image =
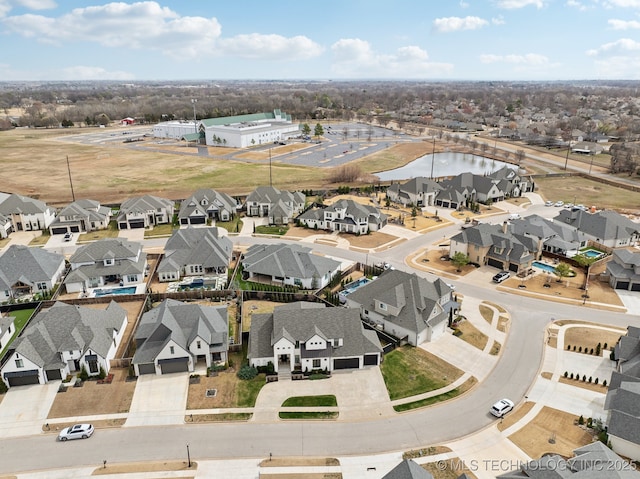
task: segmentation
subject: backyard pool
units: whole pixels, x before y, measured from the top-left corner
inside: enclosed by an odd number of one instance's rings
[[[135,294],[136,290],[135,286],[131,287],[125,287],[109,289],[98,289],[94,290],[95,297],[99,297],[111,295],[120,295]]]
[[[582,251],[578,254],[585,256],[590,259],[594,258],[598,258],[605,254],[601,252],[593,249],[588,249],[583,251]]]
[[[555,270],[555,266],[541,262],[537,261],[532,262],[532,266],[543,270],[547,272],[553,273]]]
[[[343,291],[340,293],[345,295],[349,294],[358,289],[358,288],[371,281],[371,280],[365,277],[363,277],[355,281],[349,283],[345,285]]]

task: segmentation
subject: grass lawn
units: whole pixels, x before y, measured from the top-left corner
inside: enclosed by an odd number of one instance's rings
[[[287,399],[283,402],[282,407],[333,407],[337,406],[337,401],[335,395],[320,395],[316,396],[301,396],[291,397]]]
[[[27,322],[33,313],[35,309],[31,308],[30,309],[18,310],[11,312],[7,315],[15,317],[14,323],[15,329],[14,333],[7,344],[5,345],[0,354],[0,359],[2,359],[12,341],[17,337],[24,328]]]
[[[252,413],[221,413],[217,414],[200,414],[185,416],[185,422],[192,422],[196,423],[207,422],[218,422],[241,421],[247,421],[252,418]]]
[[[394,410],[397,412],[401,412],[416,409],[452,399],[462,394],[467,391],[478,382],[475,378],[471,377],[459,387],[442,394],[421,400],[398,405],[394,406]]]
[[[458,335],[458,338],[463,340],[475,347],[483,351],[488,341],[488,337],[467,320],[466,320],[459,323],[456,328],[461,334]]]
[[[48,242],[51,237],[49,233],[47,232],[35,237],[29,242],[29,246],[44,246]]]
[[[260,374],[251,380],[239,380],[237,387],[237,403],[236,407],[254,407],[258,395],[263,386],[266,384],[265,376],[264,374]]]
[[[481,304],[479,306],[479,311],[482,317],[490,324],[492,324],[494,310],[485,305]]]
[[[172,224],[164,224],[155,226],[151,229],[145,230],[144,235],[145,238],[149,237],[168,236],[172,236],[173,231],[178,228],[174,228]]]
[[[255,234],[281,235],[285,235],[289,229],[288,226],[264,225],[260,225],[255,227]]]
[[[226,222],[220,221],[216,221],[215,226],[226,229],[230,233],[240,232],[242,228],[243,224],[242,220],[236,216],[230,221]]]
[[[308,419],[336,419],[340,413],[336,412],[328,412],[330,411],[322,412],[299,412],[279,412],[279,419],[301,419],[303,420]]]
[[[386,355],[381,367],[382,374],[391,399],[394,400],[413,396],[441,388],[453,382],[463,375],[462,371],[434,355],[421,349],[410,346],[403,346]]]
[[[620,337],[626,333],[624,331],[616,332],[608,330],[593,328],[589,328],[576,326],[567,328],[564,334],[564,340],[565,348],[575,346],[580,347],[584,350],[596,349],[599,343],[602,351],[614,346]]]
[[[598,208],[604,208],[621,210],[638,209],[640,204],[640,193],[602,183],[592,180],[578,177],[558,178],[541,178],[536,178],[536,184],[544,197],[554,201],[562,200],[566,203],[572,203],[583,204],[589,207],[594,205]]]
[[[80,234],[77,243],[82,243],[91,242],[104,239],[114,238],[118,237],[119,230],[116,228],[107,228],[109,229],[97,230],[86,233]]]

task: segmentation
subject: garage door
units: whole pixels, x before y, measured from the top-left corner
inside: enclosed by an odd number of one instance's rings
[[[56,369],[52,370],[46,370],[45,373],[48,381],[57,380],[62,379],[62,374],[60,369]]]
[[[8,381],[9,386],[11,387],[24,385],[37,384],[39,383],[38,374],[38,370],[28,370],[30,371],[12,372],[5,373],[5,377]]]
[[[640,291],[640,283],[635,283],[631,285],[631,291]]]
[[[155,374],[156,372],[154,363],[146,363],[144,364],[139,364],[138,366],[138,370],[140,375],[149,374]]]
[[[509,271],[517,273],[519,269],[518,265],[516,264],[510,263],[509,266]]]
[[[129,228],[132,229],[137,229],[144,228],[144,221],[131,221],[129,224]]]
[[[53,235],[64,234],[67,232],[67,228],[65,227],[59,227],[57,228],[52,228],[52,230],[51,230]]]
[[[491,266],[498,268],[502,270],[503,268],[503,264],[502,262],[495,259],[489,258],[488,257],[487,263],[490,267]]]
[[[161,369],[161,373],[164,374],[180,372],[188,372],[188,357],[183,358],[176,358],[161,360],[159,362]]]
[[[364,356],[364,365],[367,366],[373,366],[378,365],[378,357],[380,357],[376,354],[370,354]]]
[[[71,229],[70,227],[71,232],[78,233],[80,232],[80,227],[78,226],[71,226]]]
[[[628,290],[629,288],[629,282],[627,281],[621,281],[616,283],[616,288],[614,289],[619,289]]]
[[[334,359],[334,369],[336,370],[341,369],[345,369],[358,368],[359,366],[359,358],[349,358],[347,359]]]
[[[206,222],[206,218],[204,217],[195,217],[190,219],[191,224],[205,224]]]

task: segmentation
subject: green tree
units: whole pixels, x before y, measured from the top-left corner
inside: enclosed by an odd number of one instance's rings
[[[456,252],[450,259],[452,263],[456,266],[457,270],[457,272],[460,272],[462,267],[466,266],[469,262],[469,257],[465,254],[461,252]]]
[[[301,130],[303,134],[303,135],[307,136],[310,134],[311,130],[310,126],[306,123],[305,123],[301,126]]]
[[[560,263],[555,267],[554,272],[554,274],[560,278],[556,281],[561,282],[563,278],[568,276],[571,272],[571,267],[566,263]]]
[[[317,123],[314,129],[314,136],[319,139],[324,133],[324,130],[321,124],[319,123]]]

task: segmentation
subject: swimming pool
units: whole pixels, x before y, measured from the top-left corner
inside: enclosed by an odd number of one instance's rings
[[[547,272],[553,273],[555,270],[555,266],[544,263],[537,261],[532,262],[532,266],[543,270]]]
[[[94,290],[95,297],[99,297],[111,295],[118,295],[135,294],[136,290],[136,286],[132,287],[125,287],[109,289],[98,289]]]
[[[349,283],[344,286],[344,291],[343,289],[342,294],[349,294],[358,289],[358,288],[371,281],[371,280],[365,277],[363,277],[355,281]]]
[[[586,249],[588,250],[581,251],[579,254],[591,259],[592,258],[598,258],[603,255],[603,253],[599,251],[592,249]]]

